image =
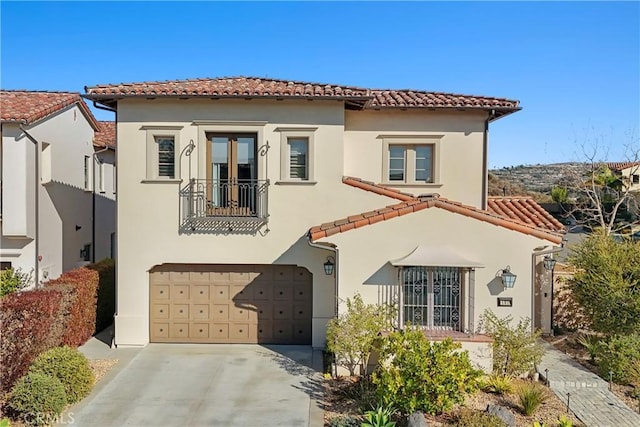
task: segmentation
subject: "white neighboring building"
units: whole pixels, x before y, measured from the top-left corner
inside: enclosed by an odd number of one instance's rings
[[[112,122],[98,122],[78,93],[2,90],[0,94],[1,129],[0,166],[2,194],[0,256],[2,268],[14,267],[32,273],[34,281],[41,282],[57,277],[63,272],[113,255],[115,242],[115,129]]]
[[[483,310],[490,308],[502,316],[530,316],[544,329],[549,323],[550,275],[543,267],[543,259],[559,250],[563,227],[530,198],[487,198],[488,123],[519,110],[518,100],[406,90],[382,90],[260,78],[237,77],[92,86],[84,96],[117,111],[119,196],[118,216],[117,312],[115,318],[115,341],[118,346],[144,345],[149,342],[266,343],[325,345],[326,323],[344,307],[339,302],[359,292],[368,303],[394,302],[399,310],[398,324],[420,324],[433,339],[449,336],[470,348],[477,363],[489,370],[491,357],[486,337],[474,334]]]

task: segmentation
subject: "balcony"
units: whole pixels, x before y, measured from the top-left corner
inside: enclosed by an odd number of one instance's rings
[[[268,214],[268,180],[245,180],[231,179],[227,180],[199,179],[192,179],[180,191],[181,215],[181,230],[186,233],[195,232],[251,232],[267,222]]]

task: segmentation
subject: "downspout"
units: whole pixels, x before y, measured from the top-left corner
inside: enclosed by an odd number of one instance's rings
[[[40,143],[31,135],[27,131],[23,126],[27,123],[24,122],[18,126],[25,135],[34,145],[35,175],[35,231],[34,242],[35,250],[34,263],[35,287],[39,288],[39,192],[40,182],[39,157]]]
[[[488,143],[489,123],[495,116],[495,111],[490,109],[488,116],[484,121],[483,138],[483,161],[482,192],[481,209],[486,211],[487,207],[488,187]]]
[[[95,252],[96,254],[96,200],[95,177],[95,168],[92,174],[92,254],[91,258],[93,263],[97,262],[96,261]],[[96,163],[101,163],[97,156],[97,155],[110,149],[106,147],[102,149],[94,152],[93,155],[94,162],[93,163],[95,167]]]
[[[325,250],[333,250],[335,257],[335,264],[334,275],[335,273],[334,287],[335,301],[334,314],[337,318],[338,312],[338,306],[339,302],[338,293],[339,264],[339,250],[335,245],[334,247],[323,245],[318,244],[311,241],[309,235],[308,242],[309,246],[320,249]]]
[[[551,254],[560,253],[564,248],[562,247],[558,247],[544,251],[533,252],[532,256],[531,267],[531,281],[532,285],[531,290],[531,313],[533,317],[535,315],[535,302],[536,270],[536,257]],[[531,327],[532,331],[535,331],[535,323],[533,318],[531,320]],[[551,295],[551,304],[553,304],[553,295]]]

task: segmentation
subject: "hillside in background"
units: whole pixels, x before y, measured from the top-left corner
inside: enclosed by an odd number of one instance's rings
[[[550,201],[550,193],[552,188],[563,183],[566,177],[586,171],[587,164],[574,162],[572,163],[557,163],[553,164],[523,165],[491,170],[489,172],[489,194],[498,196],[507,195],[530,195],[538,200],[542,197],[546,195],[546,199]]]

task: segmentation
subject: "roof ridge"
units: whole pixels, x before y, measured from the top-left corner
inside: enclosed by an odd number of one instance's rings
[[[40,93],[57,94],[61,94],[76,95],[80,96],[81,94],[80,92],[70,91],[60,91],[44,90],[40,90],[18,89],[0,89],[0,92],[10,92],[14,93],[18,92],[23,93]]]

